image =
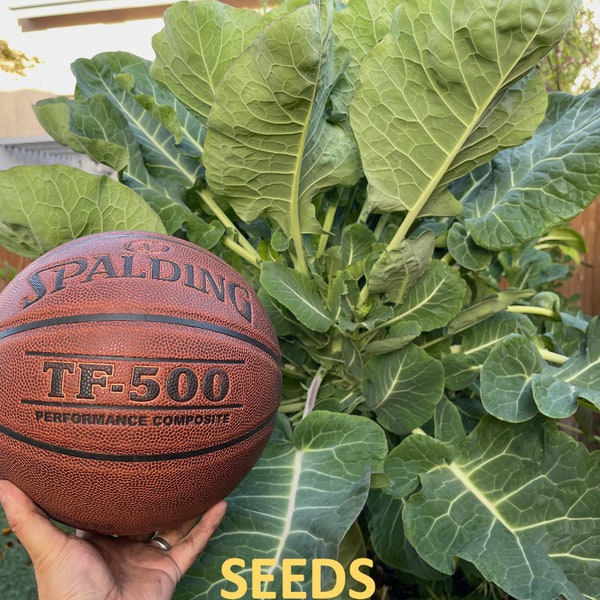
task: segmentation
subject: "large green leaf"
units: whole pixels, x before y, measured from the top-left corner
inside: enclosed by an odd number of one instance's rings
[[[351,61],[350,68],[357,68],[362,62],[364,58],[379,41],[389,32],[392,21],[392,15],[394,11],[401,2],[400,0],[349,0],[343,10],[336,12],[334,16],[334,32],[339,40],[351,53]]]
[[[391,450],[385,461],[384,471],[388,478],[390,483],[385,493],[397,498],[403,498],[415,491],[419,486],[419,476],[423,473],[435,468],[441,464],[452,461],[453,455],[453,447],[439,440],[419,432],[409,436],[400,444]]]
[[[536,76],[519,80],[560,40],[575,14],[578,3],[568,0],[544,0],[534,4],[520,0],[459,0],[452,2],[419,0],[402,3],[395,15],[392,33],[382,40],[363,61],[359,85],[351,105],[350,117],[369,184],[369,209],[377,211],[410,210],[415,216],[422,211],[436,189],[488,160],[501,148],[521,143],[532,135],[543,116],[546,104],[544,87]]]
[[[266,262],[261,264],[261,272],[260,281],[265,291],[289,310],[300,322],[313,331],[325,332],[333,325],[333,318],[324,305],[318,293],[315,281],[307,275],[275,262]]]
[[[565,418],[573,415],[576,411],[580,400],[587,402],[600,411],[600,320],[596,316],[588,327],[586,335],[586,342],[574,356],[560,367],[553,367],[547,366],[541,373],[533,374],[532,382],[533,396],[539,409],[543,414],[555,418]]]
[[[166,233],[159,217],[141,197],[127,187],[105,176],[95,176],[68,166],[54,165],[19,167],[0,172],[0,244],[15,253],[34,258],[63,243],[87,234],[113,230],[144,230]]]
[[[419,475],[452,459],[453,447],[419,432],[408,437],[387,455],[384,465],[384,470],[389,482],[389,486],[380,490],[372,490],[368,502],[368,523],[372,543],[378,556],[389,565],[414,574],[425,579],[435,579],[443,576],[424,561],[407,539],[405,535],[402,513],[407,496],[419,487]]]
[[[368,523],[371,541],[377,556],[388,565],[392,566],[426,580],[431,580],[446,576],[431,567],[419,556],[414,548],[408,541],[405,535],[402,514],[404,501],[377,489],[371,491],[368,501]]]
[[[413,343],[397,351],[375,356],[365,363],[364,370],[363,392],[365,399],[365,408],[375,413],[379,423],[387,429],[399,434],[406,434],[427,421],[432,415],[436,405],[442,397],[444,376],[441,363],[427,354],[424,350]]]
[[[349,104],[355,89],[359,81],[360,66],[365,57],[371,50],[390,30],[393,12],[399,4],[399,0],[349,0],[342,10],[336,11],[334,15],[334,31],[336,42],[340,44],[350,52],[350,58],[343,72],[343,77],[338,84],[332,94],[332,106],[347,119]]]
[[[533,375],[542,371],[544,362],[533,343],[524,336],[517,334],[511,334],[498,342],[490,352],[481,369],[481,401],[486,411],[500,419],[511,422],[520,422],[525,421],[537,414],[537,408],[534,402],[531,386]]]
[[[122,88],[133,94],[137,100],[171,131],[174,135],[178,150],[185,155],[202,158],[203,149],[202,145],[206,131],[205,124],[198,119],[169,89],[159,84],[151,75],[151,64],[144,60],[134,60],[129,64],[124,65],[117,79]]]
[[[245,561],[245,568],[236,567],[234,571],[249,582],[251,561],[257,558],[273,560],[273,564],[263,570],[273,574],[275,580],[265,584],[262,592],[281,592],[281,560],[292,558],[306,559],[306,566],[293,569],[305,578],[294,590],[311,594],[311,558],[337,558],[340,542],[364,506],[369,488],[369,471],[381,471],[387,448],[384,432],[373,421],[357,416],[316,411],[307,416],[292,432],[286,419],[281,418],[268,446],[254,469],[228,499],[228,511],[222,525],[197,564],[190,570],[178,588],[177,600],[205,599],[210,600],[220,597],[220,590],[233,588],[220,571],[225,559],[236,557]]]
[[[453,390],[465,389],[478,375],[484,362],[497,342],[516,332],[520,332],[530,337],[536,333],[535,325],[525,316],[504,311],[490,317],[470,327],[463,333],[460,346],[454,348],[454,352],[443,357],[442,362],[445,371],[447,388]]]
[[[580,96],[559,93],[551,94],[546,118],[532,139],[521,146],[502,151],[476,174],[477,182],[463,198],[464,224],[478,246],[498,251],[511,248],[540,236],[554,227],[570,220],[595,199],[600,187],[600,124],[598,117],[600,102],[600,88]]]
[[[156,58],[152,66],[152,76],[167,87],[183,102],[194,111],[202,122],[206,123],[214,99],[216,88],[228,67],[252,41],[259,31],[262,24],[262,16],[256,11],[236,8],[215,0],[203,0],[198,2],[178,2],[166,11],[164,17],[164,29],[153,37],[153,42]]]
[[[187,187],[192,187],[202,172],[202,166],[197,157],[181,152],[178,148],[179,136],[173,130],[173,120],[166,125],[160,113],[147,110],[147,103],[134,93],[131,70],[143,60],[125,52],[111,52],[97,55],[91,59],[79,59],[73,63],[72,69],[77,80],[76,99],[80,99],[98,94],[107,97],[125,118],[138,145],[149,173],[157,179]],[[117,76],[129,68],[129,77]]]
[[[408,292],[402,302],[395,310],[394,318],[388,324],[407,319],[413,319],[418,321],[423,331],[428,331],[445,326],[461,310],[466,290],[466,285],[457,270],[450,267],[442,261],[435,260],[430,263],[429,267]]]
[[[124,133],[129,131],[124,117],[119,113],[105,96],[96,95],[77,103],[65,97],[50,98],[40,101],[33,107],[37,118],[47,132],[58,142],[90,157],[97,162],[108,166],[118,172],[124,169],[130,161],[128,143]]]
[[[472,562],[487,580],[493,581],[518,600],[554,600],[560,597],[569,600],[598,599],[600,572],[600,453],[589,454],[585,447],[556,429],[556,424],[535,419],[524,424],[510,425],[486,416],[457,450],[453,461],[448,461],[436,450],[437,462],[419,474],[421,489],[407,500],[404,510],[404,521],[407,537],[422,558],[439,571],[450,574],[456,567],[456,558]]]
[[[266,26],[250,47],[233,63],[220,82],[209,119],[205,148],[206,175],[210,188],[229,203],[243,220],[251,221],[260,215],[274,220],[287,235],[298,241],[301,232],[320,232],[312,200],[317,193],[335,185],[352,185],[361,174],[359,159],[352,134],[341,126],[327,121],[327,100],[336,78],[330,6],[305,5]]]
[[[139,148],[125,118],[105,96],[97,94],[79,101],[74,101],[67,98],[53,98],[39,102],[35,108],[36,116],[45,129],[54,139],[78,152],[85,153],[97,162],[105,164],[117,171],[122,182],[142,196],[154,210],[159,213],[169,232],[177,230],[186,218],[190,218],[192,214],[183,203],[184,187],[176,183],[166,186],[148,172]]]
[[[185,223],[192,236],[200,230],[204,233],[211,228],[191,212],[184,202],[187,187],[192,186],[191,176],[183,178],[181,172],[156,169],[156,155],[144,147],[157,141],[135,133],[143,125],[147,127],[153,123],[165,143],[164,151],[173,154],[180,152],[192,173],[200,167],[205,131],[200,122],[166,89],[158,85],[150,76],[150,62],[127,53],[97,56],[90,65],[98,63],[102,78],[111,91],[103,90],[97,72],[88,65],[78,63],[74,66],[80,82],[76,101],[62,97],[40,101],[35,108],[37,119],[55,140],[76,150],[87,154],[94,160],[109,166],[119,173],[120,180],[143,197],[160,215],[168,231],[174,233]],[[92,78],[88,84],[84,80],[88,77]]]

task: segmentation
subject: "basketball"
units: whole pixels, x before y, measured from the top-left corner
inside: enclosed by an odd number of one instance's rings
[[[87,235],[56,248],[31,263],[0,293],[0,475],[22,488],[51,518],[77,528],[110,535],[140,535],[175,526],[198,516],[227,495],[241,482],[257,461],[273,430],[281,395],[280,353],[275,331],[255,292],[236,270],[210,252],[184,240],[160,234],[122,231]]]

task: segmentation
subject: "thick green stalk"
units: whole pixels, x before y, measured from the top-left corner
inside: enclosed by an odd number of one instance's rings
[[[219,220],[228,231],[233,233],[233,237],[225,235],[222,240],[224,244],[250,263],[257,267],[260,265],[261,259],[257,251],[243,235],[218,204],[213,195],[209,190],[206,189],[199,192],[199,196],[206,206]]]
[[[316,256],[318,258],[322,257],[326,249],[327,245],[330,235],[337,209],[337,204],[330,204],[328,207],[322,227],[323,227],[323,232],[320,236]]]
[[[550,351],[542,348],[538,348],[538,350],[543,359],[548,362],[556,364],[561,365],[568,361],[569,357],[556,353]]]
[[[557,318],[557,313],[553,310],[541,307],[521,305],[513,305],[506,308],[506,310],[509,312],[521,314],[527,314],[546,317],[551,318]]]

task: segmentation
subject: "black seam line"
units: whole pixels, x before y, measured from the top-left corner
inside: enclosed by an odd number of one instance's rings
[[[135,356],[113,355],[97,355],[78,353],[46,352],[26,351],[25,356],[53,357],[92,360],[137,361],[144,361],[162,363],[179,363],[202,364],[226,364],[241,365],[245,364],[245,360],[226,359],[220,360],[206,359],[157,357],[152,358],[147,356],[141,357]]]
[[[263,351],[275,361],[278,366],[282,363],[278,353],[259,341],[247,335],[229,328],[208,322],[162,315],[139,313],[101,313],[99,314],[89,314],[73,315],[41,320],[13,327],[0,332],[0,339],[26,331],[51,326],[76,323],[112,321],[119,322],[142,322],[161,323],[179,325],[216,332],[248,343]]]
[[[30,399],[22,399],[21,404],[26,405],[55,408],[77,408],[83,410],[118,410],[138,412],[141,411],[196,411],[194,410],[202,411],[206,410],[215,411],[230,409],[242,408],[245,406],[239,403],[210,406],[186,406],[180,405],[170,406],[134,405],[114,405],[92,404],[85,404],[73,402],[49,401]]]
[[[129,463],[150,462],[161,462],[191,458],[213,453],[226,448],[234,446],[253,437],[269,426],[276,416],[277,410],[254,428],[242,435],[222,443],[205,448],[183,452],[166,454],[148,455],[110,454],[82,451],[47,443],[39,440],[33,439],[0,425],[0,432],[16,440],[41,449],[60,454],[86,459],[101,461]]]

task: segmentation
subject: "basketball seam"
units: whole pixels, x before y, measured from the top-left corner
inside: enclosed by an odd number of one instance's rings
[[[99,461],[129,463],[152,462],[160,462],[192,458],[213,453],[238,444],[255,436],[268,426],[277,415],[277,409],[259,424],[247,432],[228,441],[205,448],[176,453],[149,455],[108,454],[72,449],[45,442],[31,438],[4,426],[0,425],[0,432],[16,440],[38,448],[58,454]]]
[[[211,331],[251,344],[262,351],[274,360],[277,365],[281,366],[281,359],[279,355],[265,344],[248,335],[227,327],[210,322],[158,314],[136,313],[93,313],[51,318],[22,324],[0,331],[0,340],[16,334],[31,330],[59,325],[90,322],[139,322],[160,323],[178,325]]]

